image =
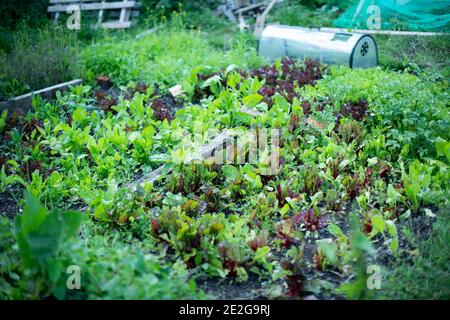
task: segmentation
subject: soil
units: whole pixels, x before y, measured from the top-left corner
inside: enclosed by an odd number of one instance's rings
[[[20,208],[17,203],[15,199],[9,194],[5,192],[4,193],[0,193],[0,215],[2,215],[6,217],[11,219],[15,217],[19,212]]]
[[[139,83],[133,88],[128,88],[124,90],[114,87],[110,78],[104,76],[100,76],[96,78],[98,86],[98,90],[94,94],[97,101],[97,106],[106,112],[113,112],[115,111],[111,108],[118,103],[121,97],[126,100],[131,100],[137,92],[138,93],[145,94],[149,87],[147,84]],[[154,111],[153,117],[157,120],[166,120],[170,121],[174,119],[177,110],[183,108],[183,104],[176,99],[169,93],[161,94],[159,87],[155,84],[154,88],[154,92],[150,100],[147,102],[147,106],[152,108]]]
[[[268,299],[268,297],[264,290],[266,283],[260,280],[256,274],[249,274],[249,278],[247,282],[241,283],[228,279],[220,279],[216,278],[210,279],[197,279],[197,286],[206,293],[212,295],[217,299],[226,300],[253,300]]]
[[[160,97],[153,99],[149,102],[149,106],[151,106],[154,111],[153,117],[158,120],[162,121],[166,119],[170,121],[175,118],[176,111],[183,108],[183,104],[179,103],[171,94],[167,94]]]

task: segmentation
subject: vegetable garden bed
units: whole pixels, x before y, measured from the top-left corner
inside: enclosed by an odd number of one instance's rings
[[[185,93],[176,99],[154,84],[114,85],[115,78],[99,77],[95,87],[79,85],[49,102],[39,101],[28,114],[1,118],[0,209],[9,219],[1,219],[0,245],[10,251],[0,254],[0,297],[115,298],[309,298],[382,298],[390,295],[390,274],[398,262],[409,263],[419,254],[415,242],[427,239],[432,232],[432,224],[441,221],[448,224],[449,136],[448,83],[432,82],[410,74],[376,69],[356,70],[323,66],[314,61],[283,60],[256,68],[240,68],[233,66],[214,72],[207,68],[195,68],[182,82]],[[249,163],[249,148],[239,154],[236,148],[228,148],[226,132],[255,130],[258,138],[264,130],[279,130],[279,146],[269,142],[270,149],[279,151],[279,166],[269,175],[266,153],[255,163]],[[64,270],[71,264],[83,269],[83,287],[75,293],[65,287]],[[369,288],[372,270],[381,270],[381,288]],[[195,164],[189,149],[198,146],[203,159]],[[217,164],[213,158],[222,152],[232,161]],[[448,287],[439,287],[440,298],[449,298]],[[17,221],[15,236],[8,237],[14,216]],[[192,138],[200,133],[199,145]],[[450,279],[444,273],[443,286]],[[57,223],[68,226],[61,231]]]

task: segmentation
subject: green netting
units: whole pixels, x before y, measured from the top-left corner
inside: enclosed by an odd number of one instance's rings
[[[343,28],[368,29],[399,30],[438,31],[449,31],[450,15],[450,0],[360,0],[345,12],[334,22],[335,26]]]

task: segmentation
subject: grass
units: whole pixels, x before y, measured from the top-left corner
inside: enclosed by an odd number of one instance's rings
[[[169,87],[178,84],[189,76],[189,71],[196,67],[203,66],[215,69],[223,68],[233,63],[244,68],[260,65],[262,61],[245,36],[239,36],[233,39],[228,50],[210,44],[203,36],[202,32],[197,30],[187,31],[176,26],[172,26],[138,40],[128,37],[121,38],[107,37],[85,48],[82,53],[82,61],[85,68],[94,75],[102,74],[110,76],[115,80],[117,85],[124,85],[131,81],[142,81],[150,83],[156,83]]]
[[[384,299],[437,299],[446,300],[450,299],[450,271],[449,267],[450,255],[450,213],[448,209],[439,212],[437,220],[433,226],[433,231],[431,236],[423,241],[417,240],[416,236],[413,232],[412,240],[416,254],[410,263],[399,262],[392,267],[392,271],[388,273],[386,281],[382,286],[382,290],[380,294]]]
[[[447,79],[450,77],[450,59],[448,55],[443,53],[449,51],[450,35],[429,37],[411,36],[388,36],[380,35],[375,37],[378,44],[380,65],[384,67],[396,70],[403,70],[407,68],[412,68],[417,67],[441,74]]]

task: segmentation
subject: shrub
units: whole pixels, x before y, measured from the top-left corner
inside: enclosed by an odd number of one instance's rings
[[[57,28],[45,28],[34,31],[27,28],[23,28],[14,34],[11,52],[2,56],[0,60],[0,99],[6,99],[15,95],[21,94],[30,89],[35,90],[62,82],[67,81],[79,76],[78,67],[78,42],[75,35],[69,33],[63,29]]]
[[[0,26],[8,30],[15,30],[20,23],[24,23],[31,27],[39,27],[47,23],[47,7],[50,0],[9,0],[0,2]]]

